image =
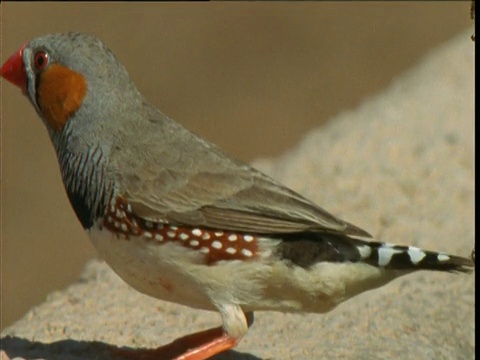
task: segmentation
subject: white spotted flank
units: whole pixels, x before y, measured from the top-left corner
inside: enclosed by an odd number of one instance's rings
[[[230,247],[225,250],[225,251],[230,254],[235,254],[237,251],[237,249],[232,247]]]
[[[251,251],[247,249],[242,249],[242,254],[247,257],[249,257],[253,256],[253,255],[252,251]]]
[[[219,241],[213,241],[211,245],[213,248],[217,249],[221,249],[223,246],[221,242]]]
[[[248,242],[252,242],[254,239],[254,237],[250,235],[245,235],[244,237],[244,241]]]
[[[196,228],[197,229],[194,229],[190,232],[195,236],[201,237],[200,236],[202,235],[202,231],[200,229]]]

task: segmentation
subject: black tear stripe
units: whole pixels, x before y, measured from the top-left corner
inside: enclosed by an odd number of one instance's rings
[[[409,271],[420,270],[433,270],[453,272],[470,272],[474,266],[474,262],[470,259],[452,255],[420,249],[415,247],[387,244],[388,243],[364,241],[340,234],[322,233],[307,233],[281,234],[282,242],[277,248],[276,254],[280,259],[288,261],[295,265],[306,268],[320,262],[332,262],[336,263],[347,262],[363,262],[374,266],[388,269]]]
[[[41,78],[40,79],[40,74],[36,74],[35,79],[35,100],[36,106],[40,109],[41,109],[40,104],[40,97],[39,92],[38,90]],[[27,78],[27,89],[29,85],[28,83],[29,81]]]

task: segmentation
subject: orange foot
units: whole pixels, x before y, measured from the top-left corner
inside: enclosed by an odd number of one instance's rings
[[[238,340],[224,333],[222,326],[188,335],[175,340],[171,343],[156,349],[135,350],[117,349],[113,351],[114,356],[135,360],[165,360],[169,359],[176,360],[205,360],[217,354],[237,346]]]

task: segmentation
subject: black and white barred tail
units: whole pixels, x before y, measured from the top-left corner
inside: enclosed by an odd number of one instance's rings
[[[389,269],[410,271],[421,270],[433,270],[455,272],[471,272],[474,267],[474,257],[471,259],[440,252],[429,251],[411,246],[404,246],[372,241],[368,238],[343,234],[327,233],[302,233],[298,234],[283,234],[281,243],[277,249],[277,256],[298,266],[307,268],[319,262],[363,262],[378,267]]]
[[[358,244],[357,249],[359,250],[361,261],[372,265],[391,269],[406,270],[432,270],[454,272],[471,272],[474,267],[474,262],[470,259],[441,252],[428,251],[412,246],[402,246],[379,242],[363,242],[363,244]]]

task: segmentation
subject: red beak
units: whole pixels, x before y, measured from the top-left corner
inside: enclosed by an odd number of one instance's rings
[[[1,68],[1,76],[8,81],[17,86],[21,88],[24,93],[27,89],[27,77],[23,60],[23,52],[26,45],[24,45],[5,62]]]

